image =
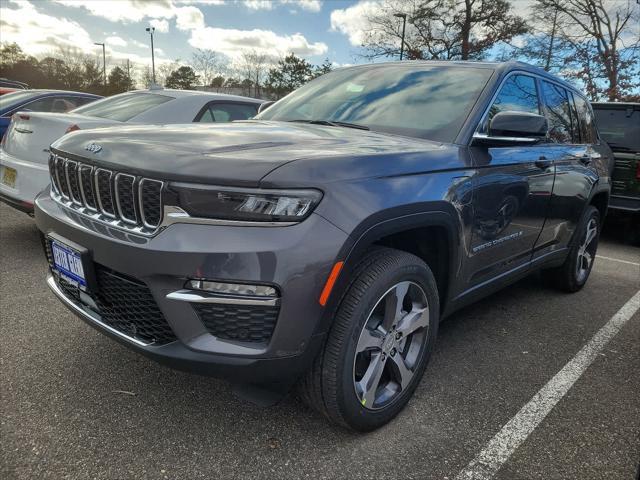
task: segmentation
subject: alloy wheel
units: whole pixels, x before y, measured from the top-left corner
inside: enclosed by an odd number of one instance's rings
[[[597,222],[595,218],[591,218],[587,224],[586,233],[583,243],[580,246],[578,250],[578,255],[576,267],[577,282],[582,283],[588,274],[592,265],[594,259],[597,246],[597,241],[596,241],[598,230]]]
[[[354,389],[361,405],[368,409],[376,410],[387,406],[397,399],[411,382],[422,354],[429,327],[429,313],[427,297],[422,287],[413,282],[405,281],[393,286],[380,298],[371,312],[360,334],[354,359],[353,374]]]

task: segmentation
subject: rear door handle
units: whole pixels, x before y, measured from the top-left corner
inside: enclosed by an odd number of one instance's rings
[[[538,160],[534,161],[537,168],[544,169],[548,168],[552,165],[552,161],[543,156],[540,156]]]

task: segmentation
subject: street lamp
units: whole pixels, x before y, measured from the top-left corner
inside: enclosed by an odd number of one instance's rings
[[[106,62],[105,45],[104,43],[100,43],[94,42],[94,45],[101,46],[102,46],[103,54],[103,83],[106,90],[107,79],[106,78]]]
[[[402,34],[401,43],[400,60],[404,60],[403,59],[405,40],[405,32],[407,16],[405,13],[397,13],[393,15],[395,17],[404,19],[403,20]]]
[[[153,37],[155,29],[155,27],[147,27],[146,30],[150,34],[151,42],[152,65],[152,75],[153,83],[155,86],[156,82],[155,71],[154,50],[154,46]]]

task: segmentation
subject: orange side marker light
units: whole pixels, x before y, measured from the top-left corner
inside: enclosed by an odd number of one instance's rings
[[[335,263],[326,282],[321,294],[319,301],[320,305],[324,307],[326,304],[336,281],[339,275],[344,264],[343,260]]]

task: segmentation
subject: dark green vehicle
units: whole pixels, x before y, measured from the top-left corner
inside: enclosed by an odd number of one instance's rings
[[[640,103],[625,102],[615,103],[592,103],[601,137],[608,143],[614,153],[615,164],[612,176],[612,191],[608,209],[626,212],[640,212]]]

